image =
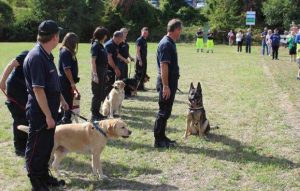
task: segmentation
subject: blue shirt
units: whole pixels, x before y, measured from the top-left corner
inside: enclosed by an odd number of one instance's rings
[[[114,42],[111,38],[110,40],[105,43],[105,48],[108,54],[112,54],[112,58],[116,66],[117,64],[118,66],[118,60],[117,56],[119,52],[119,48],[117,44],[115,43]],[[109,69],[113,71],[113,70],[109,65]]]
[[[23,67],[26,84],[27,89],[29,94],[26,109],[29,109],[32,114],[37,118],[44,116],[40,108],[33,91],[33,87],[40,87],[44,89],[48,103],[48,105],[54,119],[56,119],[60,103],[60,87],[57,70],[54,62],[54,58],[52,54],[48,54],[38,42],[34,48],[30,51],[25,59]]]
[[[280,40],[281,38],[279,34],[274,34],[276,33],[272,34],[270,38],[272,42],[272,45],[279,46],[280,44]]]
[[[59,52],[59,72],[60,76],[64,79],[69,83],[70,83],[66,76],[65,72],[63,71],[66,69],[70,69],[75,83],[78,82],[78,63],[76,57],[72,55],[72,53],[67,49],[63,47],[62,47]]]
[[[17,66],[9,76],[7,82],[7,93],[9,97],[11,97],[17,101],[20,105],[25,106],[27,102],[27,97],[28,95],[26,86],[25,81],[23,70],[23,66],[24,60],[27,55],[29,51],[24,51],[16,57],[15,60],[17,60],[19,64],[19,66]]]
[[[175,43],[170,37],[166,36],[165,35],[159,43],[157,51],[157,57],[158,75],[160,79],[161,77],[160,63],[165,62],[163,63],[168,63],[169,73],[168,80],[169,78],[169,85],[171,89],[174,82],[176,82],[176,84],[179,77],[179,67],[178,62],[177,51]]]
[[[129,43],[128,45],[127,41],[120,43],[119,46],[119,52],[126,60],[129,56]]]
[[[262,42],[265,43],[266,43],[266,40],[267,32],[265,31],[261,33],[261,36],[263,36]]]
[[[106,75],[107,72],[108,62],[107,52],[103,45],[97,41],[95,41],[92,43],[91,50],[91,56],[95,58],[96,58],[96,67],[98,78],[99,78],[103,79]]]
[[[137,39],[136,44],[139,48],[140,46],[140,53],[141,59],[146,59],[147,55],[147,43],[146,39],[142,36],[141,36]]]
[[[297,34],[295,38],[295,43],[298,44],[300,43],[300,34]]]
[[[252,41],[252,34],[249,32],[246,33],[246,37],[245,40],[246,38],[246,43],[251,43]]]

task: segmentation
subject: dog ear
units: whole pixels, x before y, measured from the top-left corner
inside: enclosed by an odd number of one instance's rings
[[[109,137],[117,137],[115,130],[116,124],[116,122],[110,122],[107,129],[107,133]]]
[[[197,89],[198,91],[202,91],[202,88],[200,82],[198,82]]]
[[[190,85],[190,90],[195,88],[194,87],[193,82],[192,81]]]

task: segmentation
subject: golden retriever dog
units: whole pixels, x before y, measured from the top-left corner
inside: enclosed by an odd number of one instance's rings
[[[104,116],[108,116],[111,118],[113,118],[114,114],[120,115],[121,111],[122,102],[123,102],[125,96],[124,87],[125,89],[125,84],[123,81],[119,80],[114,82],[113,87],[109,94],[104,101],[102,108],[102,113]]]
[[[101,179],[108,178],[103,173],[100,161],[100,155],[104,148],[108,140],[120,137],[127,138],[133,133],[128,129],[126,123],[120,119],[108,119],[97,122],[91,123],[67,124],[57,126],[55,131],[54,140],[54,144],[51,156],[52,160],[54,156],[54,159],[52,164],[52,168],[56,171],[57,175],[61,175],[58,170],[60,163],[66,155],[68,153],[73,152],[92,155],[92,167],[93,173]],[[26,132],[28,132],[28,127],[22,125],[17,128]]]

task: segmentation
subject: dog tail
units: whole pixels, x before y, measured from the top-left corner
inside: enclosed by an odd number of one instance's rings
[[[18,129],[21,131],[26,132],[24,133],[29,133],[29,126],[22,125],[18,125],[17,128]]]

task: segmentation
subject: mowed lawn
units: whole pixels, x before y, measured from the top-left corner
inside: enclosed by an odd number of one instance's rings
[[[178,141],[178,147],[170,150],[161,150],[153,148],[153,126],[158,106],[157,102],[158,98],[155,86],[157,73],[156,66],[156,43],[148,43],[148,73],[151,78],[147,86],[150,90],[146,92],[138,92],[138,97],[123,102],[122,117],[133,132],[130,139],[110,140],[101,157],[104,172],[110,180],[99,180],[92,175],[91,166],[91,156],[85,155],[69,154],[61,164],[61,170],[67,183],[65,190],[237,190],[300,190],[300,119],[300,81],[296,81],[297,64],[289,62],[287,49],[280,48],[279,61],[272,61],[269,56],[262,57],[259,53],[260,47],[253,47],[253,54],[237,53],[236,47],[216,46],[215,53],[196,53],[195,49],[193,44],[177,44],[181,74],[179,87],[184,93],[177,93],[171,118],[168,123],[167,133],[169,137]],[[30,186],[24,166],[24,159],[15,156],[13,150],[10,114],[4,104],[5,97],[0,95],[0,190],[29,190]],[[211,132],[207,138],[192,136],[186,141],[182,138],[186,124],[188,90],[191,82],[201,82],[204,96],[204,105],[209,119],[212,125],[218,125],[220,128]],[[83,116],[90,117],[89,111],[91,98],[89,52],[90,44],[80,44],[78,56],[81,80],[78,88],[82,95],[81,110]],[[34,43],[0,43],[0,68],[1,74],[5,65],[21,51],[32,47]],[[57,64],[58,48],[54,51]],[[134,65],[131,65],[131,77],[134,73]],[[135,49],[132,43],[130,52],[134,53]]]

